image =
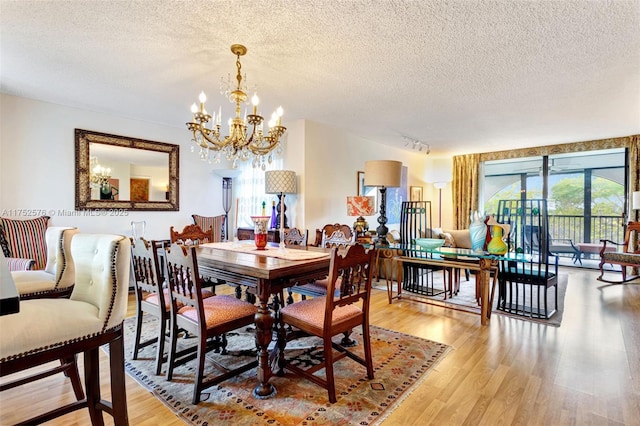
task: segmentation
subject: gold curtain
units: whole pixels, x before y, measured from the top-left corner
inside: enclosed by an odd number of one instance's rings
[[[454,206],[454,224],[458,230],[468,228],[470,212],[477,210],[479,202],[479,168],[480,162],[495,160],[549,155],[572,152],[579,152],[618,148],[627,148],[629,153],[629,181],[630,191],[640,191],[640,135],[633,135],[624,137],[535,147],[513,150],[455,156],[453,158],[452,198]],[[637,221],[640,212],[636,210],[635,215]]]
[[[478,209],[478,198],[479,170],[480,154],[468,154],[470,155],[456,156],[453,157],[453,168],[452,193],[454,210],[454,225],[456,229],[468,229],[470,213]]]

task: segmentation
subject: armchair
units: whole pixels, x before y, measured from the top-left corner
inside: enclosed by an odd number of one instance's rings
[[[123,322],[127,309],[130,246],[129,239],[115,235],[102,235],[80,234],[73,238],[71,249],[75,264],[75,285],[70,298],[43,298],[20,301],[20,312],[0,317],[0,376],[4,377],[61,359],[75,359],[77,354],[84,353],[85,385],[86,398],[65,405],[27,420],[22,424],[39,424],[82,408],[88,408],[92,425],[104,424],[103,411],[111,414],[115,425],[128,425],[125,385],[123,331]],[[111,403],[101,398],[99,359],[99,347],[109,344],[110,385]],[[45,371],[39,370],[29,377],[1,384],[0,390],[8,389],[64,371],[73,374],[76,365],[74,360],[69,366],[52,368]]]
[[[636,274],[627,277],[626,270],[627,267],[640,268],[640,222],[636,222],[630,221],[627,225],[625,233],[624,242],[618,243],[608,240],[600,240],[603,244],[600,253],[601,260],[599,265],[600,275],[597,279],[604,282],[611,283],[623,283],[631,281],[640,277]],[[621,267],[622,280],[614,281],[604,278],[604,266],[606,263],[620,265]],[[608,252],[607,243],[611,247],[612,245],[623,251]]]
[[[71,251],[72,238],[79,232],[78,228],[72,227],[48,227],[45,233],[46,249],[47,253],[46,266],[43,270],[34,270],[16,271],[10,272],[22,300],[45,297],[64,297],[71,294],[75,280],[75,267]]]

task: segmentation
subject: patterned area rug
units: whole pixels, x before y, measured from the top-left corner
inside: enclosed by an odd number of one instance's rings
[[[433,288],[436,294],[431,296],[414,293],[404,290],[402,292],[402,299],[421,301],[438,306],[459,310],[480,315],[480,308],[476,300],[475,285],[475,274],[470,274],[469,281],[466,280],[464,273],[461,273],[460,289],[458,293],[452,297],[444,298],[444,280],[442,271],[435,271],[429,279],[433,281]],[[544,319],[534,318],[527,316],[513,314],[500,310],[496,309],[498,294],[497,287],[492,308],[492,313],[503,315],[527,321],[530,321],[552,326],[560,327],[562,321],[564,309],[565,296],[568,283],[568,275],[565,273],[558,273],[558,299],[557,312],[548,319]],[[386,290],[386,285],[383,278],[379,281],[374,283],[374,288]],[[394,295],[397,290],[397,282],[393,283]],[[550,290],[549,294],[553,294],[553,290]]]
[[[276,397],[264,400],[254,398],[251,393],[257,382],[255,369],[203,391],[201,404],[191,405],[195,360],[177,368],[172,381],[166,381],[164,376],[154,375],[154,345],[144,348],[136,361],[130,359],[134,333],[134,318],[127,318],[125,322],[125,368],[128,374],[150,391],[187,424],[200,425],[339,425],[377,425],[395,409],[445,356],[451,347],[440,343],[376,327],[371,327],[372,347],[376,379],[367,380],[365,368],[346,357],[335,364],[337,404],[329,404],[326,390],[298,376],[288,373],[283,377],[272,377],[271,382],[278,388]],[[255,354],[254,329],[248,329],[228,335],[228,355],[209,354],[221,363],[232,363]],[[287,344],[286,357],[299,359],[303,362],[312,362],[322,350],[321,339],[307,338]],[[157,323],[154,318],[143,322],[143,338],[155,335]],[[352,338],[361,343],[361,334],[354,331]],[[191,344],[192,339],[179,339]]]

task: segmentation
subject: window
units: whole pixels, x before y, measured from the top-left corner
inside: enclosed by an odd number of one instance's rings
[[[239,162],[238,169],[241,173],[236,179],[236,188],[235,192],[238,202],[237,223],[238,227],[254,227],[253,223],[249,217],[262,214],[262,203],[265,202],[265,213],[270,216],[273,202],[278,200],[275,194],[265,194],[265,172],[260,168],[254,168],[251,161]],[[275,158],[271,164],[270,169],[283,169],[283,160],[280,158]]]
[[[483,162],[481,175],[483,176],[481,200],[487,213],[495,215],[499,199],[536,198],[547,198],[549,207],[549,225],[551,237],[561,239],[570,239],[577,243],[597,242],[604,238],[618,241],[622,239],[626,195],[625,149],[613,149],[534,157]]]

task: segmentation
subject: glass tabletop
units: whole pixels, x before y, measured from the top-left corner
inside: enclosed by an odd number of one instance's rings
[[[475,251],[471,249],[462,248],[446,247],[427,248],[413,244],[391,244],[381,246],[375,245],[376,248],[384,248],[399,251],[402,256],[421,258],[440,258],[444,260],[475,260],[485,258],[508,261],[527,262],[531,261],[532,257],[530,254],[509,252],[502,255],[490,253],[486,251]]]

